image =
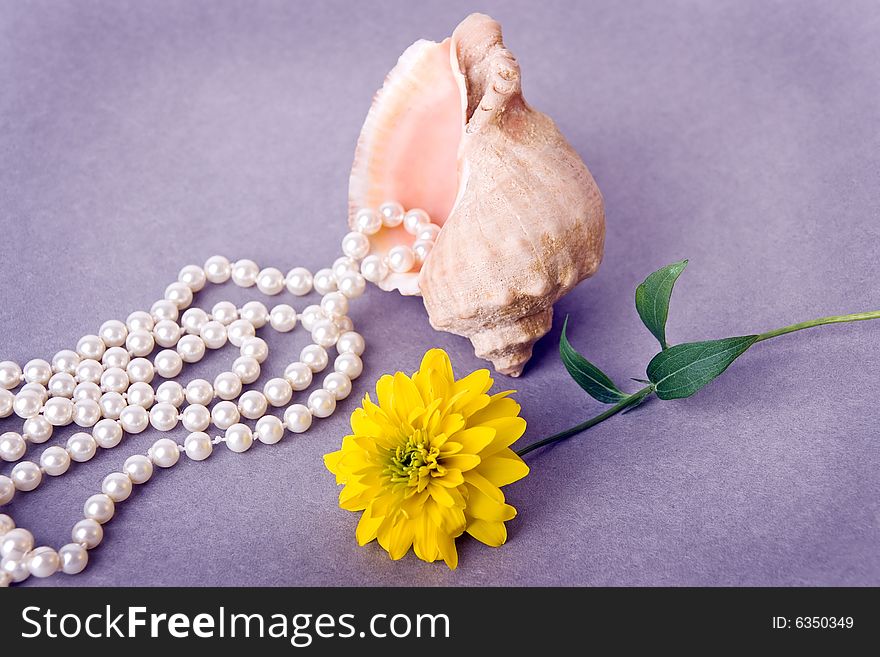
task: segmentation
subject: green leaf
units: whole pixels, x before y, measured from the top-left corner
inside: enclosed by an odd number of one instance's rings
[[[660,352],[652,359],[647,368],[647,376],[655,386],[655,390],[658,397],[665,400],[689,397],[725,371],[729,365],[758,339],[757,334],[716,340],[679,344]]]
[[[658,340],[663,350],[668,348],[665,332],[670,298],[676,280],[688,264],[688,260],[686,259],[666,266],[649,275],[636,289],[635,300],[637,311],[643,322],[648,329]]]
[[[621,392],[608,376],[587,360],[572,347],[567,338],[566,333],[568,317],[566,317],[561,334],[559,350],[562,362],[573,379],[591,396],[602,403],[615,404],[628,396]]]

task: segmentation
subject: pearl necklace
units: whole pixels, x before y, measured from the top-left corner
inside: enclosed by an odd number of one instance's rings
[[[350,300],[362,296],[367,281],[379,283],[391,272],[405,273],[424,263],[440,230],[420,208],[406,212],[398,202],[386,202],[377,209],[362,209],[355,214],[355,229],[342,239],[343,256],[314,274],[299,266],[284,274],[277,268],[262,268],[247,258],[233,262],[222,256],[211,256],[203,266],[186,265],[149,312],[133,311],[124,322],[113,319],[102,324],[97,334],[82,336],[74,350],[60,350],[50,362],[35,358],[22,367],[11,361],[0,362],[0,419],[15,414],[24,419],[22,431],[0,434],[0,460],[16,463],[9,476],[0,475],[0,507],[9,503],[17,492],[35,491],[45,475],[56,477],[67,472],[73,462],[89,462],[100,448],[109,450],[120,444],[125,433],[139,434],[151,426],[162,433],[174,429],[180,421],[190,433],[181,445],[168,438],[157,439],[145,454],[128,456],[121,470],[103,478],[101,492],[86,499],[83,518],[73,526],[71,542],[56,550],[48,546],[34,547],[34,537],[27,529],[17,527],[10,515],[0,514],[0,587],[25,580],[28,576],[47,577],[59,571],[72,575],[82,572],[88,563],[88,552],[103,541],[103,525],[114,517],[115,505],[128,499],[134,486],[150,481],[154,467],[171,468],[183,454],[195,462],[207,459],[220,442],[237,454],[248,451],[256,441],[269,445],[280,442],[286,430],[297,434],[309,430],[314,418],[327,418],[352,391],[352,381],[362,373],[365,342],[347,315]],[[229,281],[273,297],[285,290],[300,297],[314,289],[323,299],[298,313],[287,303],[269,309],[257,300],[238,308],[228,301],[215,304],[209,313],[190,304],[207,283],[220,284]],[[287,366],[282,377],[271,378],[261,390],[241,390],[256,380],[269,353],[268,344],[255,332],[266,325],[283,334],[300,325],[311,334],[312,343],[303,348],[298,360]],[[183,386],[175,380],[185,364],[199,362],[208,350],[219,349],[228,342],[239,348],[240,356],[212,382],[197,378]],[[370,237],[382,229],[401,225],[416,238],[412,246],[394,246],[386,256],[370,255]],[[53,446],[44,449],[37,462],[22,459],[30,443],[41,444],[52,438],[55,428],[72,424],[86,430],[69,435],[65,447]],[[335,346],[337,352],[332,371],[303,403],[289,404],[294,393],[306,390],[329,363],[328,349]],[[267,413],[269,407],[286,407],[282,420]],[[154,390],[151,383],[156,374],[167,379]],[[206,432],[211,425],[224,433],[212,438]],[[239,421],[243,418],[256,421],[253,428]]]

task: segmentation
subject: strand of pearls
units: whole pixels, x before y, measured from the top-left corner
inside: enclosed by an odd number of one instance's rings
[[[34,536],[6,514],[0,514],[0,587],[29,577],[47,577],[55,573],[78,574],[88,565],[88,551],[103,541],[103,525],[113,518],[115,506],[130,497],[133,487],[150,481],[154,467],[172,468],[183,454],[195,462],[207,459],[219,443],[240,454],[257,442],[277,444],[286,432],[304,433],[316,418],[327,418],[352,391],[352,381],[362,373],[365,342],[348,316],[349,301],[364,294],[366,279],[377,283],[391,272],[408,271],[423,263],[439,230],[421,209],[405,213],[398,202],[357,213],[357,231],[345,236],[342,245],[344,256],[314,274],[299,266],[285,274],[246,259],[232,262],[222,256],[210,257],[202,267],[188,264],[149,311],[133,311],[125,321],[107,320],[95,335],[82,336],[74,350],[61,350],[49,362],[37,358],[21,366],[11,361],[0,362],[0,419],[14,414],[23,419],[22,431],[0,434],[0,460],[16,463],[9,476],[0,475],[0,507],[9,503],[17,493],[38,489],[45,475],[57,477],[66,473],[73,462],[89,462],[99,449],[115,449],[127,434],[138,434],[150,427],[165,433],[181,423],[190,432],[181,445],[168,438],[158,438],[146,453],[127,457],[121,470],[105,476],[100,492],[86,499],[83,519],[74,525],[69,543],[56,550],[48,546],[34,547]],[[301,297],[314,290],[323,296],[319,305],[309,305],[299,314],[288,304],[277,304],[270,310],[257,300],[238,308],[230,302],[217,302],[209,312],[191,305],[194,297],[207,283],[222,284],[231,279],[238,287],[253,287],[270,297],[286,291]],[[284,334],[301,325],[313,338],[281,376],[268,380],[261,390],[242,390],[258,378],[270,348],[255,332],[267,325]],[[217,350],[229,343],[239,349],[239,357],[212,381],[196,378],[183,386],[176,381],[185,364],[199,362],[208,350]],[[371,256],[368,235],[401,224],[417,238],[413,247],[394,247],[385,258]],[[69,436],[65,446],[48,446],[36,460],[22,460],[30,445],[48,442],[56,428],[73,424],[82,429]],[[328,349],[335,346],[337,354],[331,371],[304,403],[289,404],[295,392],[305,391],[330,362]],[[282,419],[268,413],[270,407],[286,407]],[[211,425],[224,433],[213,438],[207,433]],[[167,379],[153,389],[155,375]],[[240,420],[255,420],[253,429]]]

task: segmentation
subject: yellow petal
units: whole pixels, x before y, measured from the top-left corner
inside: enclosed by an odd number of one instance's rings
[[[437,541],[439,550],[446,564],[451,570],[456,570],[458,563],[458,557],[454,541],[454,537],[446,533],[439,532],[437,536]]]
[[[507,538],[507,533],[506,528],[503,522],[489,522],[482,520],[473,520],[468,526],[466,531],[477,540],[491,547],[498,547],[505,543]]]
[[[411,379],[401,372],[397,372],[393,378],[393,397],[394,411],[397,416],[403,420],[408,418],[411,412],[416,409],[424,409],[425,405],[417,388]]]
[[[376,538],[377,532],[382,522],[383,517],[372,517],[370,514],[370,506],[362,514],[356,530],[356,538],[359,545],[363,546]]]
[[[495,500],[484,494],[478,489],[470,486],[468,495],[466,514],[470,517],[488,521],[505,521],[510,520],[516,516],[516,509],[509,505]]]
[[[434,348],[426,352],[422,360],[420,367],[420,371],[434,371],[444,377],[449,381],[452,381],[454,377],[451,362],[448,356],[444,350],[438,348]]]
[[[511,445],[519,439],[524,433],[527,426],[525,420],[519,417],[507,417],[487,421],[480,426],[496,429],[496,435],[491,444],[484,448],[480,454],[484,458],[496,453]]]
[[[514,391],[506,391],[491,396],[489,404],[480,410],[474,413],[469,419],[469,424],[473,425],[504,417],[513,417],[518,416],[521,409],[520,405],[514,400],[507,396]]]
[[[478,454],[485,448],[492,443],[495,438],[496,432],[494,428],[485,426],[470,427],[470,428],[457,432],[453,437],[454,441],[463,445],[463,452],[470,454]]]
[[[526,476],[529,472],[529,468],[520,457],[515,454],[510,450],[505,450],[497,454],[489,457],[481,463],[479,471],[486,479],[495,485],[501,487],[519,480]]]
[[[480,465],[481,461],[480,457],[472,454],[467,454],[459,453],[451,456],[442,458],[442,465],[448,469],[458,469],[464,472],[468,471]]]
[[[504,495],[497,486],[489,481],[480,474],[479,470],[471,470],[464,474],[467,483],[472,485],[491,498],[499,502],[504,502]]]

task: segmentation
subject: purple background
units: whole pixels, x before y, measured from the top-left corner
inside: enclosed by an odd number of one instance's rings
[[[607,251],[601,271],[560,303],[553,333],[540,343],[525,377],[496,384],[516,387],[533,440],[568,426],[600,409],[568,377],[554,352],[562,316],[572,313],[572,341],[621,383],[641,375],[656,346],[633,310],[633,288],[652,269],[683,257],[692,259],[673,301],[669,333],[674,342],[761,331],[808,318],[880,307],[877,269],[880,207],[880,15],[876,3],[656,2],[334,2],[3,2],[0,9],[0,358],[49,357],[108,320],[149,306],[183,266],[219,253],[281,268],[326,266],[338,254],[353,147],[373,93],[405,47],[418,37],[443,38],[470,10],[485,9],[504,24],[506,41],[522,64],[526,99],[555,118],[597,179],[607,204]],[[501,550],[460,539],[461,565],[456,572],[409,557],[395,564],[375,545],[360,549],[353,538],[357,517],[336,507],[337,490],[320,456],[338,447],[356,400],[382,372],[414,369],[429,346],[445,347],[460,374],[481,366],[466,340],[431,330],[420,301],[371,290],[351,314],[368,341],[365,374],[338,413],[301,436],[239,455],[221,449],[205,464],[186,462],[158,474],[121,506],[85,574],[27,583],[65,585],[357,585],[670,584],[679,585],[880,584],[880,448],[877,407],[880,323],[829,327],[758,345],[713,385],[689,400],[649,405],[529,459],[533,474],[506,491],[519,513]],[[103,476],[158,437],[150,430],[14,501],[10,512],[43,543],[61,545]],[[270,333],[269,373],[280,373],[305,342],[300,330],[286,336]],[[234,358],[229,347],[185,371],[183,379],[217,374]],[[260,296],[228,285],[199,295],[196,306]],[[19,421],[3,420],[0,430],[20,429]],[[277,301],[305,304],[284,293]]]

